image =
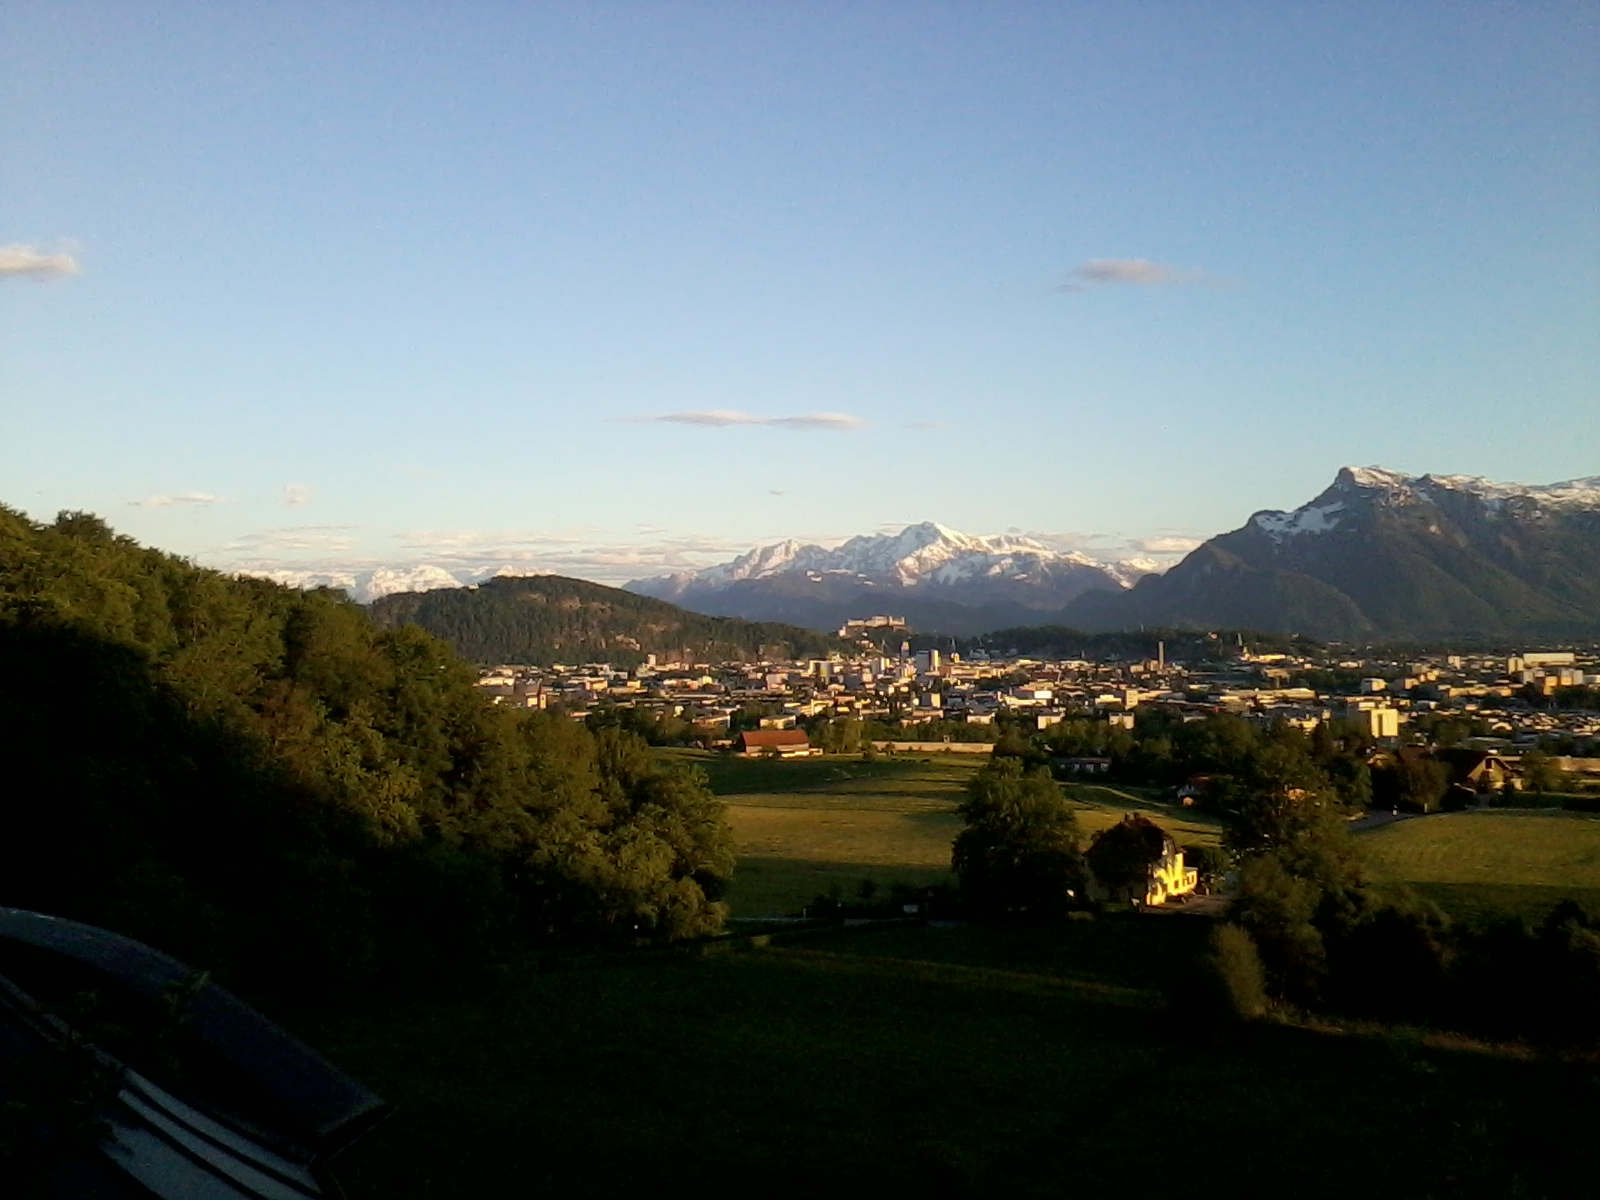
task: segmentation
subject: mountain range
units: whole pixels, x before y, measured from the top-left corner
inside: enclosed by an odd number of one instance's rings
[[[967,637],[1012,627],[1060,625],[1090,632],[1159,627],[1200,629],[1248,628],[1338,641],[1469,635],[1600,636],[1600,476],[1547,485],[1506,484],[1463,475],[1409,475],[1376,467],[1345,467],[1322,494],[1293,510],[1256,512],[1238,529],[1210,538],[1165,572],[1154,559],[1107,562],[1017,535],[972,536],[929,521],[891,533],[858,536],[832,548],[790,540],[762,546],[721,565],[629,582],[626,591],[703,614],[833,631],[850,619],[880,614],[904,617],[915,630]],[[362,602],[438,589],[460,592],[514,570],[485,564],[469,571],[419,564],[330,573],[268,572],[282,583],[343,587]]]
[[[1580,636],[1600,634],[1600,476],[1547,485],[1501,484],[1473,476],[1404,474],[1383,469],[1346,467],[1323,493],[1293,511],[1258,511],[1241,528],[1208,540],[1163,576],[1143,579],[1123,594],[1082,596],[1064,610],[1062,622],[1086,630],[1130,629],[1144,624],[1196,628],[1225,626],[1299,632],[1322,639],[1351,640],[1482,634]]]
[[[789,540],[758,548],[723,565],[630,582],[625,588],[701,612],[798,624],[816,628],[836,628],[848,619],[881,613],[904,617],[915,627],[960,636],[1004,627],[1038,623],[1061,612],[1072,601],[1090,592],[1119,593],[1156,566],[1150,562],[1104,563],[1077,551],[1058,551],[1025,536],[971,536],[929,521],[893,533],[857,536],[834,548]]]
[[[759,548],[721,566],[631,582],[626,588],[708,613],[834,629],[846,619],[880,613],[905,617],[915,628],[961,637],[1009,626],[1059,624],[1089,631],[1159,626],[1177,628],[1249,628],[1343,640],[1487,634],[1600,634],[1600,476],[1547,485],[1504,484],[1462,475],[1408,475],[1379,468],[1346,467],[1323,493],[1293,511],[1258,511],[1239,529],[1211,538],[1163,574],[1144,564],[1108,564],[1024,538],[969,536],[929,522],[893,534],[856,537],[833,549],[787,541]]]

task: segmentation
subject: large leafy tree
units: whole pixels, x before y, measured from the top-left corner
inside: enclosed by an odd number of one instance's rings
[[[1056,782],[1042,769],[1028,770],[1018,758],[999,757],[984,766],[972,779],[960,811],[966,825],[953,843],[952,866],[960,881],[963,897],[976,914],[993,917],[1007,916],[1046,917],[1068,910],[1083,887],[1084,876],[1077,823]]]
[[[1155,823],[1137,814],[1131,814],[1123,820],[1099,833],[1092,841],[1085,856],[1089,868],[1100,885],[1116,896],[1131,899],[1142,899],[1150,877],[1150,871],[1174,848],[1171,838]]]

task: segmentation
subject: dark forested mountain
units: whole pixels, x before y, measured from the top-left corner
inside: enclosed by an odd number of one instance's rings
[[[1066,609],[1063,622],[1084,629],[1130,629],[1141,625],[1256,628],[1339,640],[1477,634],[1592,634],[1600,631],[1600,476],[1547,486],[1500,484],[1465,476],[1408,476],[1375,468],[1344,468],[1324,493],[1292,512],[1258,512],[1242,528],[1209,540],[1164,575],[1147,577],[1125,593],[1084,595]]]
[[[477,586],[382,596],[370,605],[374,621],[387,629],[413,623],[452,645],[460,655],[474,662],[542,664],[605,661],[627,666],[642,662],[647,654],[690,661],[734,660],[823,654],[843,647],[836,638],[806,628],[701,615],[655,599],[585,581],[549,575],[492,578]]]
[[[94,516],[67,513],[45,526],[0,506],[0,822],[0,902],[106,926],[259,986],[344,980],[387,970],[451,971],[496,947],[532,939],[679,937],[715,930],[723,912],[716,900],[732,869],[732,845],[721,807],[695,772],[660,767],[640,739],[619,729],[588,730],[564,717],[493,707],[476,692],[474,671],[438,640],[408,623],[384,629],[343,595],[221,575],[116,536]]]
[[[1039,614],[1055,614],[1072,599],[1091,591],[1119,591],[1151,566],[1147,564],[1106,564],[1077,552],[1056,550],[1023,536],[970,536],[927,521],[892,533],[856,537],[835,548],[789,541],[757,548],[731,562],[702,570],[634,581],[625,586],[631,591],[671,601],[698,612],[758,620],[784,621],[817,629],[836,629],[846,620],[883,612],[904,617],[915,627],[960,636],[1040,619]]]

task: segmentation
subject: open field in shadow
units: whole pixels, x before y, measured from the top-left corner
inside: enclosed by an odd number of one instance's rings
[[[343,1156],[338,1167],[353,1200],[544,1195],[629,1196],[665,1191],[736,1192],[758,1184],[764,1195],[1111,1196],[1127,1191],[1129,1178],[1167,1181],[1188,1196],[1455,1197],[1585,1195],[1592,1183],[1591,1132],[1600,1115],[1592,1064],[1554,1062],[1404,1031],[1266,1026],[1227,1033],[1192,1028],[1170,1015],[1156,977],[1188,952],[1180,941],[1206,923],[1133,919],[1036,930],[928,929],[847,932],[710,957],[620,954],[569,966],[536,959],[459,998],[390,995],[304,1030],[320,1047],[399,1106],[397,1115]]]

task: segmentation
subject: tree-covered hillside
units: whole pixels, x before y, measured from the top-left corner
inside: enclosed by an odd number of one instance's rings
[[[370,606],[374,622],[389,629],[412,623],[449,642],[462,657],[478,663],[546,664],[604,661],[631,667],[653,653],[664,660],[711,661],[825,654],[844,645],[834,637],[793,626],[698,615],[665,602],[589,582],[557,576],[495,577],[476,587],[383,596]]]
[[[593,732],[564,718],[493,708],[474,692],[472,670],[439,641],[411,625],[383,628],[340,594],[227,577],[116,536],[96,517],[67,513],[45,526],[0,506],[0,751],[7,773],[0,799],[0,903],[74,917],[137,936],[190,961],[261,982],[349,979],[396,968],[444,968],[518,941],[607,937],[681,937],[716,928],[733,855],[721,807],[695,772],[657,767],[638,738],[617,729]]]

